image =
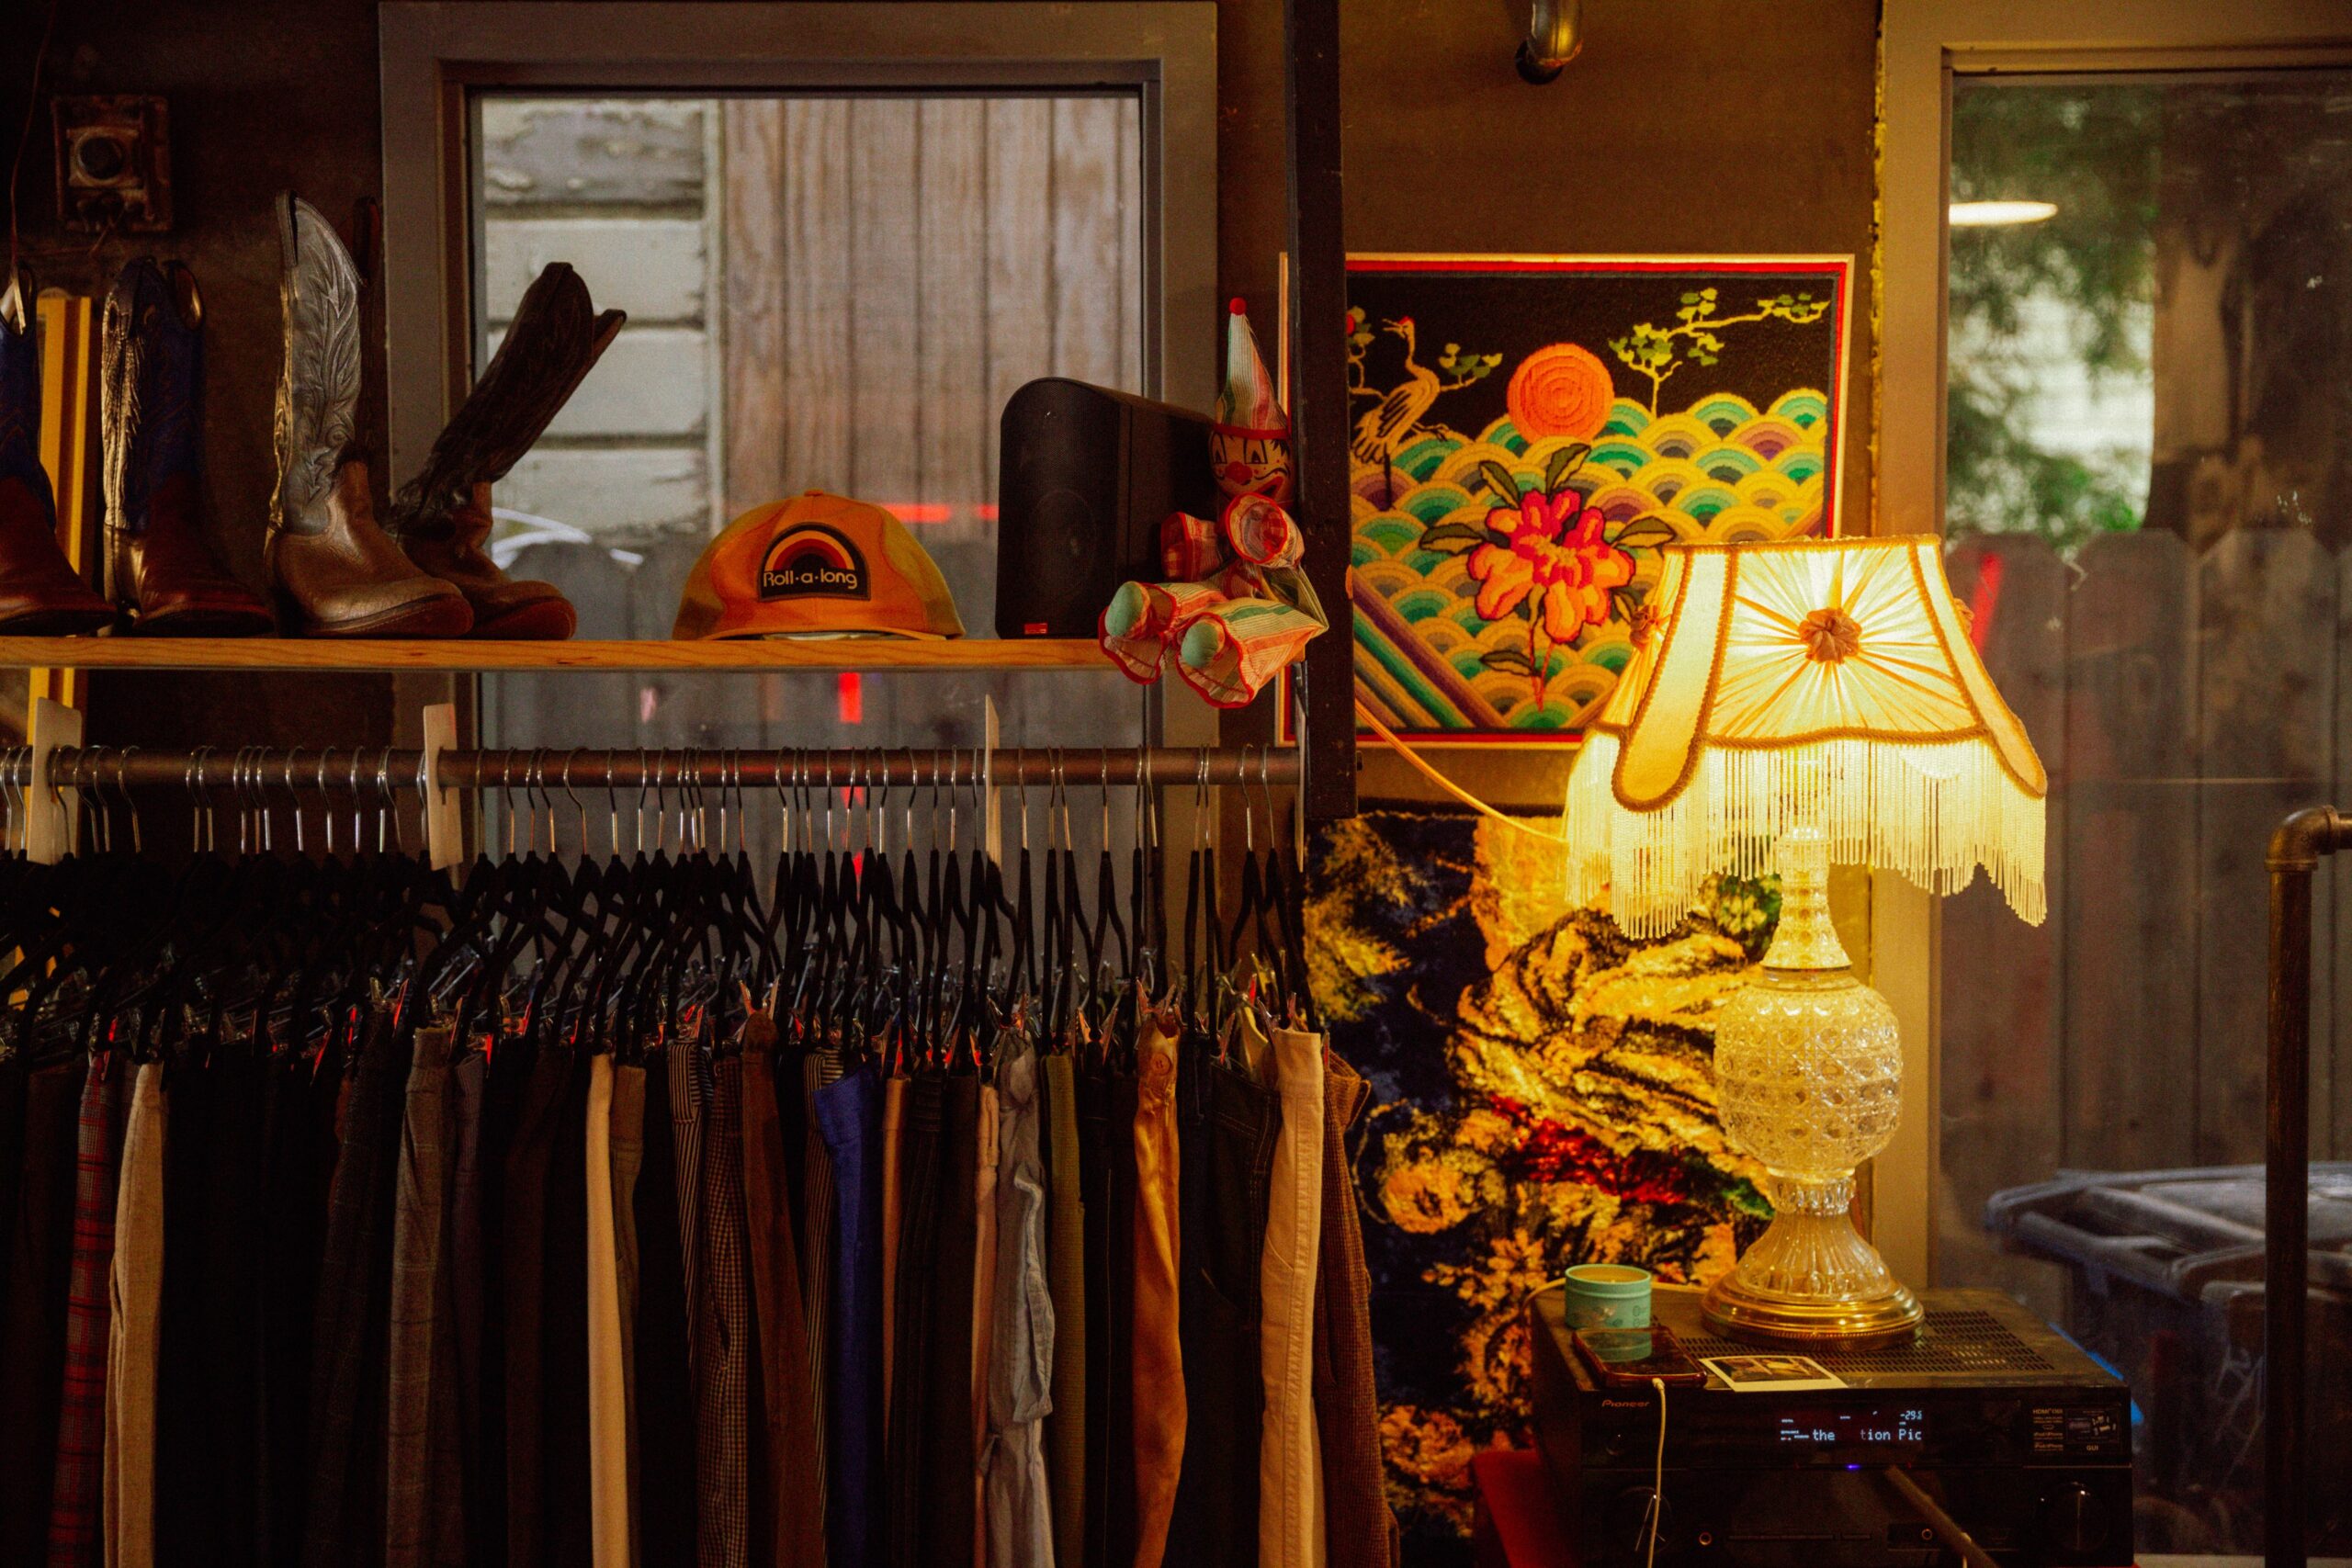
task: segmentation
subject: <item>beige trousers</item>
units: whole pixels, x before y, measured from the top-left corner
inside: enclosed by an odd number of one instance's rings
[[[1186,1440],[1188,1413],[1179,1328],[1181,1176],[1176,1105],[1177,1055],[1172,1031],[1148,1019],[1138,1032],[1138,1105],[1132,1134],[1136,1172],[1134,1242],[1135,1278],[1131,1325],[1133,1380],[1133,1430],[1136,1518],[1136,1568],[1160,1568],[1170,1526]]]
[[[138,1067],[125,1131],[110,1276],[110,1320],[102,1481],[102,1524],[105,1562],[108,1568],[151,1568],[155,1560],[153,1528],[156,1395],[164,1235],[164,1164],[167,1117],[161,1063],[150,1061]]]
[[[1317,1500],[1320,1474],[1312,1382],[1314,1284],[1320,1243],[1324,1098],[1323,1043],[1319,1035],[1279,1029],[1272,1036],[1274,1071],[1282,1119],[1271,1178],[1268,1224],[1261,1256],[1261,1372],[1264,1393],[1261,1451],[1260,1568],[1312,1568],[1322,1557]]]
[[[641,1066],[621,1065],[615,1067],[609,1136],[611,1150],[611,1177],[624,1419],[621,1431],[627,1450],[627,1501],[630,1562],[642,1554],[639,1535],[639,1459],[635,1438],[636,1390],[634,1340],[639,1278],[639,1253],[633,1199],[643,1161],[643,1131],[646,1103],[646,1071]],[[592,1180],[596,1168],[592,1160],[589,1168]]]
[[[631,1557],[628,1495],[627,1379],[623,1358],[611,1144],[615,1066],[609,1055],[592,1056],[585,1115],[584,1174],[587,1205],[587,1367],[592,1561],[596,1568],[628,1568]]]

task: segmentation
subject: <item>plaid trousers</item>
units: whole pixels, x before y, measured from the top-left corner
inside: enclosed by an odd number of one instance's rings
[[[747,1223],[742,1174],[741,1057],[730,1055],[711,1064],[712,1087],[701,1154],[704,1287],[699,1297],[705,1359],[696,1371],[700,1562],[711,1568],[744,1568],[747,1562],[749,1469],[748,1352],[750,1316],[746,1272]]]
[[[454,1289],[450,1259],[450,1165],[455,1144],[451,1074],[452,1031],[435,1026],[417,1031],[407,1086],[396,1180],[388,1363],[386,1562],[389,1568],[464,1561],[462,1478],[458,1469]]]
[[[690,1375],[697,1380],[707,1348],[700,1343],[702,1280],[700,1213],[702,1203],[701,1168],[705,1092],[701,1082],[702,1053],[691,1040],[674,1040],[666,1046],[666,1085],[673,1127],[673,1144],[684,1290],[687,1349]]]
[[[110,1284],[119,1153],[119,1118],[122,1075],[111,1052],[93,1056],[82,1097],[76,1152],[76,1179],[64,1362],[50,1518],[48,1561],[51,1568],[84,1568],[101,1560],[100,1507],[105,1430],[106,1385],[110,1343]]]
[[[835,1190],[831,1155],[822,1138],[812,1132],[804,1144],[804,1211],[797,1235],[801,1259],[802,1303],[807,1325],[815,1439],[808,1460],[819,1495],[830,1496],[829,1464],[830,1344],[832,1288]],[[816,1092],[836,1082],[842,1073],[839,1046],[831,1044],[808,1053],[801,1060],[803,1124],[814,1129]]]

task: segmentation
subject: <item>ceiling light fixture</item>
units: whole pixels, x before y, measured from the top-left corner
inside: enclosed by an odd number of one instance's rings
[[[2046,201],[2005,199],[1994,200],[1955,201],[1950,205],[1949,220],[1952,228],[2009,226],[2043,221],[2054,217],[2059,209],[2056,205]]]

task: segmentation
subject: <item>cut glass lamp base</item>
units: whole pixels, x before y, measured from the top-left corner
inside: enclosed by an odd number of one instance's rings
[[[1876,1249],[1855,1230],[1847,1208],[1850,1179],[1804,1182],[1782,1177],[1773,1182],[1777,1216],[1765,1233],[1702,1298],[1704,1321],[1728,1337],[1767,1346],[1866,1350],[1905,1342],[1914,1337],[1925,1314],[1915,1294],[1893,1278]]]

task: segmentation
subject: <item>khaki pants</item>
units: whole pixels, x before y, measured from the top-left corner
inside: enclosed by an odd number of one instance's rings
[[[1136,1279],[1132,1315],[1136,1528],[1136,1568],[1158,1568],[1164,1555],[1185,1447],[1188,1415],[1179,1331],[1181,1168],[1175,1100],[1177,1064],[1173,1032],[1158,1021],[1148,1021],[1138,1033],[1138,1105],[1133,1133],[1136,1174],[1134,1240]]]
[[[628,1421],[611,1155],[614,1075],[611,1056],[600,1054],[591,1058],[585,1116],[585,1163],[587,1259],[588,1399],[592,1552],[595,1568],[627,1568],[631,1560],[628,1483]]]
[[[1310,1568],[1320,1560],[1322,1537],[1317,1512],[1320,1474],[1312,1382],[1315,1281],[1320,1243],[1325,1097],[1322,1038],[1315,1034],[1278,1029],[1272,1039],[1281,1119],[1270,1186],[1269,1212],[1261,1272],[1261,1369],[1265,1402],[1261,1436],[1260,1568]]]
[[[138,1068],[124,1139],[110,1278],[110,1320],[102,1497],[105,1561],[109,1568],[151,1568],[153,1562],[155,1417],[164,1230],[164,1163],[167,1117],[160,1063],[150,1061]]]
[[[643,1161],[647,1074],[642,1066],[616,1066],[608,1130],[615,1261],[615,1285],[621,1363],[622,1435],[627,1488],[628,1562],[639,1559],[639,1483],[636,1432],[635,1327],[638,1314],[639,1252],[635,1215],[635,1193]]]

